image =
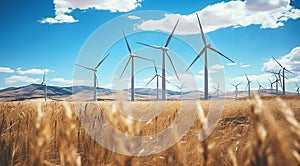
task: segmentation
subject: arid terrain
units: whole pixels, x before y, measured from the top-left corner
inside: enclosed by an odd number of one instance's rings
[[[121,131],[134,135],[149,135],[165,129],[174,121],[180,112],[180,101],[168,101],[165,105],[164,109],[157,118],[144,124],[141,129],[139,122],[128,122],[125,117],[114,110],[114,101],[97,101],[96,112],[91,103],[82,103],[85,109],[79,111],[75,109],[76,103],[68,102],[50,101],[45,103],[41,100],[14,102],[0,102],[0,143],[1,147],[0,154],[0,165],[300,165],[300,97],[260,97],[255,95],[252,99],[226,100],[222,114],[214,131],[203,141],[199,141],[199,135],[206,117],[200,115],[207,115],[210,105],[214,101],[198,101],[201,105],[198,111],[198,115],[188,133],[178,142],[173,146],[156,154],[145,156],[128,156],[112,152],[104,148],[91,138],[82,126],[77,115],[85,115],[85,120],[94,121],[96,130],[99,119],[91,117],[95,116],[105,118],[110,124]],[[145,101],[134,102],[137,108],[144,108],[149,106],[149,102]],[[117,143],[119,138],[110,138]]]

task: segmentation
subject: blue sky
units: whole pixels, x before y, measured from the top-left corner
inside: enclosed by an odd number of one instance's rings
[[[245,71],[253,81],[260,81],[263,86],[269,87],[268,78],[274,80],[274,75],[264,72],[270,70],[279,70],[278,65],[270,58],[275,57],[289,69],[295,72],[295,75],[287,75],[289,79],[287,85],[289,91],[295,91],[295,82],[300,82],[300,35],[299,31],[300,23],[300,4],[298,0],[272,0],[266,1],[256,0],[234,1],[221,1],[217,0],[205,1],[194,0],[190,1],[127,0],[119,1],[104,0],[100,1],[83,1],[65,0],[43,1],[32,0],[24,1],[11,0],[0,2],[3,8],[0,12],[1,29],[0,52],[1,59],[0,64],[0,88],[25,85],[32,83],[41,83],[43,70],[47,68],[47,85],[71,86],[75,78],[73,72],[81,72],[88,75],[84,80],[75,80],[88,85],[91,84],[92,75],[87,71],[76,70],[73,64],[78,63],[95,66],[108,49],[111,53],[110,57],[100,67],[97,73],[99,78],[99,86],[111,88],[114,80],[114,74],[118,73],[126,63],[128,56],[124,41],[120,30],[125,29],[132,47],[135,52],[147,57],[147,54],[160,54],[160,52],[154,52],[137,45],[136,41],[146,42],[150,44],[163,44],[178,18],[180,18],[179,25],[171,42],[170,47],[171,56],[179,59],[177,65],[178,70],[184,70],[180,62],[190,63],[203,46],[201,42],[195,12],[199,14],[207,37],[214,47],[234,60],[237,64],[230,64],[225,58],[220,58],[220,62],[223,66],[212,66],[211,73],[215,70],[224,70],[226,81],[225,86],[227,90],[233,90],[230,84],[244,83],[239,89],[243,89],[246,85],[244,75]],[[109,38],[114,34],[116,41],[110,48],[101,48],[100,43],[97,49],[104,50],[98,54],[93,54],[91,58],[86,55],[90,62],[85,62],[81,51],[88,42],[90,36],[97,36],[97,30],[110,23],[112,19],[117,19],[122,16],[121,20],[127,20],[126,26],[121,24],[113,29],[110,34],[105,34],[99,42]],[[153,75],[151,64],[143,63],[149,67],[137,75],[136,86],[142,88]],[[203,90],[203,64],[201,60],[192,67],[192,71],[199,89]],[[156,10],[165,11],[169,13],[159,12],[161,16],[136,16],[146,10]],[[186,39],[192,42],[198,40],[200,44],[192,43],[194,50],[185,48],[179,39]],[[171,71],[168,76],[171,81],[175,81]],[[169,89],[177,90],[174,86],[169,85]],[[138,33],[148,31],[150,35]],[[257,88],[257,84],[253,82],[253,88]],[[187,49],[187,54],[181,51]],[[125,72],[130,72],[129,67]],[[194,27],[188,24],[193,23]],[[150,87],[155,86],[154,82]]]

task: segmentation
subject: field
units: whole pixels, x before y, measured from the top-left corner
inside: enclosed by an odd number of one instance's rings
[[[279,98],[271,97],[260,97],[255,95],[252,99],[226,100],[223,112],[215,129],[209,137],[203,141],[199,141],[199,135],[212,101],[200,101],[202,108],[196,111],[200,112],[188,133],[178,142],[173,146],[156,154],[145,156],[128,156],[112,152],[102,147],[87,134],[75,112],[76,103],[51,101],[46,103],[40,101],[6,102],[0,103],[0,161],[1,165],[300,165],[300,112],[299,97],[283,97]],[[101,101],[96,105],[80,103],[86,107],[82,110],[76,112],[84,117],[81,121],[93,122],[89,129],[96,129],[100,122],[96,117],[105,118],[113,126],[123,132],[134,135],[149,135],[165,129],[174,121],[179,114],[180,101],[168,101],[165,106],[163,112],[154,120],[141,124],[136,121],[128,121],[123,115],[116,112],[113,101]],[[149,102],[134,102],[137,108],[146,108]],[[123,141],[118,138],[111,137],[111,141],[116,144]],[[97,107],[97,111],[91,112],[92,107]],[[111,133],[100,133],[106,135]],[[121,144],[125,148],[129,148]]]

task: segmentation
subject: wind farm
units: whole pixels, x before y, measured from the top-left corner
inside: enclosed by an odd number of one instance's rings
[[[164,166],[183,165],[267,165],[300,165],[300,111],[299,106],[300,56],[300,7],[297,1],[286,0],[270,1],[251,0],[205,1],[148,1],[142,0],[110,2],[96,1],[37,1],[36,8],[24,1],[18,3],[4,2],[1,18],[2,28],[0,32],[2,39],[0,70],[0,165],[125,165],[160,165]]]

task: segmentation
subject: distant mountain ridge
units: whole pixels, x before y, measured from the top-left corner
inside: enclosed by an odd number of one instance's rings
[[[44,96],[44,87],[40,84],[31,84],[26,86],[16,87],[11,87],[4,89],[0,90],[0,101],[18,101],[34,99],[43,98]],[[75,98],[81,98],[85,100],[89,100],[92,96],[93,92],[93,87],[89,86],[73,86],[67,87],[47,86],[48,94],[48,98],[54,100],[62,100],[71,101]],[[182,96],[179,91],[175,91],[167,90],[167,98],[172,100],[187,99],[197,99],[202,98],[204,93],[201,91],[196,90],[192,91],[182,92]],[[156,100],[156,89],[146,88],[135,88],[135,95],[137,100]],[[98,100],[103,100],[107,99],[112,100],[116,91],[110,89],[104,88],[97,88],[97,96]],[[235,92],[231,91],[227,91],[225,95],[223,94],[220,95],[220,98],[234,98]],[[242,91],[238,93],[238,97],[247,97],[247,91]],[[121,92],[127,96],[129,101],[130,89],[126,89]],[[273,95],[269,89],[260,94],[265,95]],[[210,98],[216,98],[216,93],[209,93]],[[293,93],[288,92],[287,95],[293,95]],[[161,94],[161,88],[158,93]]]

